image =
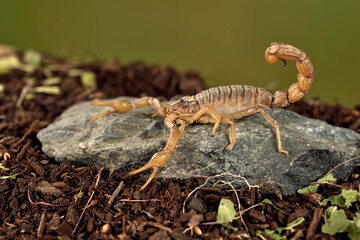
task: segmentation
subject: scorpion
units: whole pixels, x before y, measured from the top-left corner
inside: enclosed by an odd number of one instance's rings
[[[279,90],[272,94],[268,91],[262,88],[244,85],[239,85],[221,86],[207,89],[192,96],[185,96],[176,101],[170,103],[166,105],[162,105],[158,99],[153,97],[144,97],[133,101],[121,100],[110,102],[94,102],[90,104],[94,105],[107,106],[112,108],[111,110],[104,112],[91,118],[92,120],[105,115],[116,112],[125,112],[131,109],[152,105],[157,111],[153,116],[159,114],[164,117],[164,124],[170,130],[170,134],[163,150],[158,152],[153,155],[149,162],[142,167],[129,173],[131,175],[135,174],[151,168],[154,170],[140,190],[145,189],[155,176],[159,170],[169,159],[176,147],[180,136],[184,131],[187,124],[198,123],[204,124],[209,123],[214,124],[211,135],[213,135],[219,124],[229,124],[229,145],[223,150],[230,150],[236,142],[236,129],[235,120],[258,113],[260,113],[267,122],[275,128],[277,141],[278,151],[287,155],[290,153],[282,148],[279,126],[277,122],[266,110],[272,107],[282,108],[301,99],[309,90],[314,80],[315,74],[313,66],[309,58],[305,53],[294,46],[282,43],[280,44],[275,42],[268,47],[265,53],[265,59],[272,64],[282,60],[286,66],[286,61],[296,62],[298,73],[297,77],[298,82],[294,83],[289,87],[287,92]]]

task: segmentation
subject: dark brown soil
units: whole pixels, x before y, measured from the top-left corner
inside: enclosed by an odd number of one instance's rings
[[[151,96],[169,98],[179,94],[193,94],[206,88],[200,77],[196,72],[178,73],[175,69],[137,63],[126,65],[115,62],[105,65],[100,63],[84,65],[62,61],[46,56],[44,61],[48,66],[53,76],[61,77],[60,95],[36,94],[34,99],[18,102],[19,97],[26,85],[26,78],[33,77],[37,79],[39,85],[47,77],[44,68],[30,74],[19,70],[13,70],[9,73],[0,76],[0,81],[5,87],[4,95],[0,100],[0,140],[1,164],[10,170],[0,170],[0,176],[16,175],[15,179],[0,180],[0,239],[56,239],[60,236],[64,239],[180,239],[198,238],[203,239],[260,239],[255,232],[283,226],[301,216],[305,218],[304,222],[297,226],[294,234],[287,230],[286,237],[294,239],[340,239],[346,235],[329,236],[321,233],[322,215],[325,207],[319,207],[316,200],[340,193],[339,187],[330,185],[324,187],[318,195],[294,196],[283,198],[271,186],[261,183],[258,189],[237,189],[243,215],[231,224],[236,230],[215,223],[220,199],[225,198],[232,200],[238,210],[237,198],[233,191],[225,191],[208,185],[200,189],[187,200],[198,211],[186,209],[186,214],[182,212],[183,203],[190,192],[203,183],[205,179],[189,179],[185,185],[180,185],[176,182],[155,180],[141,193],[139,189],[147,178],[146,174],[131,176],[106,169],[100,169],[90,166],[76,166],[69,162],[60,164],[49,158],[42,152],[40,143],[36,137],[37,132],[52,122],[67,108],[79,102],[96,98],[111,98],[123,95],[132,96]],[[360,134],[360,105],[352,109],[340,105],[332,106],[325,105],[319,100],[301,101],[287,108],[311,118],[322,119],[333,125],[348,128]],[[67,72],[74,68],[95,72],[98,85],[96,89],[83,87],[79,77],[69,77]],[[358,190],[360,181],[350,177],[337,182],[341,186]],[[269,205],[251,207],[263,200],[267,198],[289,215],[285,215]],[[360,204],[355,205],[345,210],[348,217],[353,216]],[[123,184],[118,194],[111,197],[119,184]],[[359,167],[352,170],[359,172]]]

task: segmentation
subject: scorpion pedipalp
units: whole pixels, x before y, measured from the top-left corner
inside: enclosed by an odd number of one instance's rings
[[[149,177],[145,184],[139,189],[142,190],[150,183],[157,173],[160,167],[164,165],[168,160],[171,154],[163,151],[161,151],[156,153],[155,153],[148,163],[146,164],[142,167],[129,173],[131,175],[133,175],[146,170],[150,168],[153,168],[153,172],[152,173]]]
[[[140,190],[143,190],[151,181],[154,178],[160,167],[164,165],[169,159],[172,153],[175,149],[181,134],[184,130],[185,126],[185,122],[181,121],[180,125],[181,124],[180,130],[179,130],[174,122],[177,120],[178,114],[174,113],[173,114],[169,114],[164,120],[165,126],[169,128],[170,130],[170,134],[165,147],[163,151],[158,152],[153,155],[149,162],[142,167],[129,173],[131,175],[133,175],[146,170],[153,167],[153,171],[146,182],[141,188]]]
[[[111,107],[113,109],[99,114],[89,119],[93,120],[102,116],[108,115],[108,114],[116,112],[126,112],[133,108],[137,108],[151,105],[154,106],[157,111],[153,116],[160,114],[161,116],[165,116],[166,108],[165,106],[162,106],[159,100],[155,98],[151,97],[146,97],[131,101],[125,100],[123,99],[111,102],[94,102],[90,104],[92,105],[105,106]]]
[[[113,108],[113,109],[99,114],[89,119],[92,120],[93,120],[102,116],[108,115],[108,114],[116,112],[124,112],[129,111],[132,107],[131,102],[127,100],[117,100],[119,101],[107,102],[95,102],[91,103],[91,105],[106,106]]]

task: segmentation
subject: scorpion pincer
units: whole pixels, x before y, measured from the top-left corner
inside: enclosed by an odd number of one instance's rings
[[[287,92],[283,91],[277,91],[273,94],[262,88],[244,85],[239,85],[221,86],[208,89],[192,96],[185,96],[178,100],[163,106],[158,99],[151,97],[144,97],[134,101],[120,100],[112,102],[95,102],[91,105],[101,105],[113,108],[92,118],[90,120],[115,112],[125,112],[131,109],[150,105],[154,106],[159,114],[165,117],[164,122],[165,126],[171,131],[164,149],[154,154],[150,161],[142,167],[129,173],[133,175],[153,167],[153,172],[140,190],[143,190],[151,181],[155,176],[161,166],[162,166],[168,161],[178,142],[180,136],[183,132],[187,124],[198,123],[210,123],[214,124],[212,135],[220,123],[229,124],[229,144],[225,149],[230,150],[236,142],[236,126],[234,120],[255,114],[259,112],[269,124],[275,127],[278,149],[278,151],[287,155],[288,151],[284,150],[281,145],[281,138],[278,123],[265,111],[271,107],[284,107],[301,99],[309,90],[314,80],[315,75],[312,63],[307,55],[302,51],[293,46],[286,44],[273,43],[267,49],[265,53],[265,59],[270,63],[275,63],[280,60],[296,62],[296,66],[298,71],[297,82],[290,85]]]

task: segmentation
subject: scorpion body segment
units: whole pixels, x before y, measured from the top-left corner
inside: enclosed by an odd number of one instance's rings
[[[212,135],[220,123],[229,124],[229,139],[230,143],[224,150],[230,150],[236,142],[236,127],[234,119],[237,119],[255,114],[260,113],[269,124],[275,127],[278,149],[278,151],[287,155],[289,154],[286,150],[282,149],[280,133],[278,123],[265,111],[271,107],[284,107],[302,98],[309,90],[314,80],[315,75],[313,66],[308,56],[300,50],[290,45],[286,44],[272,43],[265,53],[265,59],[270,63],[275,63],[280,60],[287,61],[295,61],[298,72],[298,82],[291,84],[287,92],[283,91],[278,91],[273,94],[262,88],[244,85],[238,85],[222,86],[210,88],[192,96],[187,96],[163,106],[158,99],[151,97],[144,97],[131,102],[126,100],[121,100],[113,102],[101,103],[91,103],[95,105],[109,106],[113,108],[90,119],[93,119],[115,112],[125,112],[131,109],[151,105],[155,107],[157,113],[165,117],[164,122],[165,126],[170,130],[170,134],[164,149],[153,155],[149,162],[142,167],[129,174],[135,174],[153,167],[153,172],[141,189],[145,188],[155,176],[161,166],[166,163],[175,149],[180,136],[183,132],[187,124],[198,123],[210,123],[214,124]]]
[[[228,86],[221,86],[208,89],[201,92],[195,95],[194,98],[197,108],[197,110],[209,107],[213,109],[221,116],[227,115],[233,119],[241,118],[238,116],[247,116],[243,113],[249,113],[253,111],[257,112],[258,108],[266,109],[270,107],[272,99],[272,94],[263,88],[259,88],[245,85],[232,85]],[[187,102],[186,97],[185,97],[174,103],[179,104],[182,102]],[[168,107],[171,109],[172,104]]]

